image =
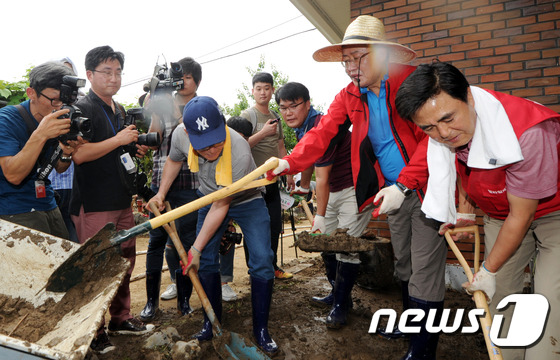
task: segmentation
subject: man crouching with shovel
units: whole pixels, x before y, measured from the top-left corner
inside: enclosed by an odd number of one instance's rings
[[[212,204],[198,210],[197,237],[188,253],[189,263],[183,267],[185,275],[191,267],[196,269],[201,282],[218,320],[221,321],[222,303],[219,257],[220,242],[229,220],[234,219],[241,229],[249,252],[249,269],[251,284],[251,296],[253,312],[253,334],[258,346],[271,356],[278,351],[278,347],[268,332],[268,321],[274,278],[273,255],[270,244],[270,218],[259,188],[253,188],[216,200]],[[183,115],[183,124],[179,126],[173,134],[169,158],[175,161],[187,160],[191,172],[198,173],[200,185],[198,191],[203,195],[207,195],[240,179],[256,168],[248,143],[235,131],[230,131],[216,101],[209,97],[200,96],[191,100],[185,108]],[[211,321],[205,313],[203,329],[193,336],[200,341],[210,340],[213,336]],[[164,210],[161,200],[157,196],[152,199],[161,210]]]

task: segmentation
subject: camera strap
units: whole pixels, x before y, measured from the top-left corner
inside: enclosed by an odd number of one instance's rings
[[[62,151],[58,146],[48,160],[46,156],[47,149],[54,145],[55,142],[54,139],[49,139],[45,144],[42,149],[37,161],[36,166],[36,170],[38,173],[38,180],[44,181],[52,170]],[[18,111],[26,124],[29,136],[33,135],[32,134],[38,126],[36,121],[32,118],[28,111],[20,104],[14,105]]]

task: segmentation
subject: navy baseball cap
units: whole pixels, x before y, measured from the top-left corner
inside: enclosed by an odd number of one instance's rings
[[[226,137],[226,126],[225,119],[217,103],[213,98],[205,96],[197,96],[189,101],[184,109],[183,116],[183,122],[188,133],[189,139],[194,149],[198,150],[225,141]]]

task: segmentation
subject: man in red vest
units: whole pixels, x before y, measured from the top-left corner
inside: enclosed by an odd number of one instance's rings
[[[496,314],[496,307],[506,295],[523,292],[525,267],[538,249],[534,280],[535,293],[544,295],[550,303],[549,318],[540,341],[527,348],[503,348],[504,359],[556,359],[560,348],[554,340],[560,335],[560,273],[557,268],[560,257],[560,203],[558,158],[560,153],[560,115],[535,102],[469,85],[466,79],[458,69],[447,63],[436,63],[429,65],[422,65],[403,82],[396,96],[397,111],[403,118],[413,121],[430,137],[420,145],[409,165],[400,174],[398,181],[410,188],[428,185],[422,209],[427,216],[443,222],[442,231],[450,224],[463,225],[466,219],[473,216],[476,203],[486,214],[484,221],[485,239],[485,260],[471,283],[463,284],[467,291],[483,290],[491,303],[490,311]],[[384,188],[376,197],[376,201],[383,199],[382,212],[398,208],[401,199]],[[503,338],[507,333],[513,312],[511,306],[504,314]],[[458,192],[458,211],[455,207],[455,188]]]

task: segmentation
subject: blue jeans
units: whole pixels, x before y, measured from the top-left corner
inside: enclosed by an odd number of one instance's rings
[[[175,281],[175,270],[180,268],[179,257],[172,241],[163,227],[160,227],[149,231],[149,241],[146,259],[146,272],[161,271],[163,264],[164,249],[166,253],[166,258],[169,268],[171,279]],[[176,219],[177,230],[185,251],[188,251],[196,239],[196,225],[198,216],[196,211]],[[166,199],[170,204],[173,209],[195,200],[198,198],[196,190],[191,190],[186,189],[168,192]],[[158,191],[157,187],[151,186],[154,192]],[[155,217],[151,212],[150,218]]]
[[[220,273],[220,264],[219,251],[221,239],[227,226],[229,219],[233,219],[240,227],[244,237],[244,241],[247,246],[249,253],[249,260],[248,264],[250,276],[262,279],[267,281],[274,278],[273,259],[274,255],[271,248],[270,241],[270,219],[265,202],[261,197],[244,203],[231,206],[222,224],[203,250],[201,255],[199,272],[204,273]],[[202,227],[211,205],[209,205],[198,210],[198,214],[197,235]]]

